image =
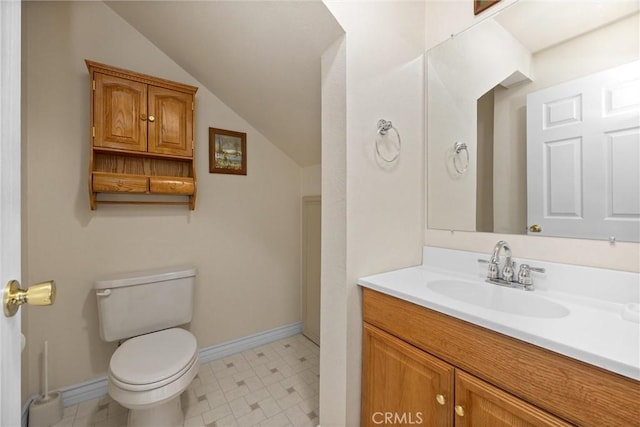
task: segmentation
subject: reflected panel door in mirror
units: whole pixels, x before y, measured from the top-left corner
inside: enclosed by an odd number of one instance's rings
[[[640,61],[639,61],[529,94],[527,104],[527,139],[528,209],[529,223],[539,225],[543,235],[638,241],[640,230],[640,151]]]
[[[640,3],[622,0],[597,5],[586,2],[517,2],[427,52],[427,218],[429,228],[437,229],[526,234],[530,225],[542,226],[540,235],[621,240],[638,241],[638,184],[638,119],[633,114],[636,103],[637,86],[628,79],[620,78],[601,87],[599,115],[585,116],[585,100],[570,94],[548,102],[547,118],[557,132],[580,127],[598,128],[600,133],[593,156],[586,152],[584,135],[577,139],[568,132],[548,140],[544,154],[547,167],[533,166],[527,158],[528,107],[527,96],[531,93],[584,78],[640,60]],[[546,179],[546,208],[540,210],[541,220],[535,220],[528,216],[528,182],[541,182]],[[464,174],[456,174],[452,164],[452,148],[458,140],[469,146],[469,170]],[[573,225],[580,222],[573,218],[600,219],[579,230]],[[546,216],[561,220],[558,227],[543,225]],[[586,122],[592,117],[599,122],[592,125]],[[590,163],[589,173],[585,176],[585,165]],[[530,176],[535,169],[540,173],[534,177]],[[486,104],[492,97],[493,105]],[[552,175],[563,179],[551,179]]]

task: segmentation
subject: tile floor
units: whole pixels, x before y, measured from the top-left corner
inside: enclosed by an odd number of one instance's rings
[[[211,427],[234,426],[242,427],[261,426],[279,427],[284,426],[302,427],[318,425],[319,404],[319,347],[302,335],[296,335],[201,365],[198,375],[181,398],[185,417],[184,427]],[[53,427],[115,427],[126,426],[127,410],[107,396],[65,408],[64,419]]]

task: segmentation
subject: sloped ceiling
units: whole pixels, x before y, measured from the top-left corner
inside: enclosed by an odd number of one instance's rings
[[[107,5],[159,48],[302,167],[319,164],[321,157],[321,88],[320,59],[325,50],[344,32],[321,1],[107,1]]]

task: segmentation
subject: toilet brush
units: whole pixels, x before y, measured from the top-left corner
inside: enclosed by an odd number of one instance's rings
[[[61,392],[55,392],[49,393],[48,374],[48,341],[44,341],[43,364],[43,379],[44,389],[43,394],[32,402],[29,408],[29,427],[48,427],[55,424],[63,418],[63,404]]]

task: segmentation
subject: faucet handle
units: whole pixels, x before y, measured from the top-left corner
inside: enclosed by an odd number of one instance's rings
[[[541,273],[545,273],[546,270],[544,268],[532,267],[527,264],[522,264],[519,271],[518,276],[518,283],[524,286],[526,290],[533,290],[533,285],[531,275],[531,271],[533,271]]]
[[[522,264],[518,273],[518,283],[519,283],[526,286],[532,284],[532,281],[530,273],[530,266],[527,264]]]
[[[483,263],[488,264],[487,278],[490,279],[497,279],[499,275],[498,272],[498,264],[494,262],[491,260],[481,259],[477,259],[478,263]]]

